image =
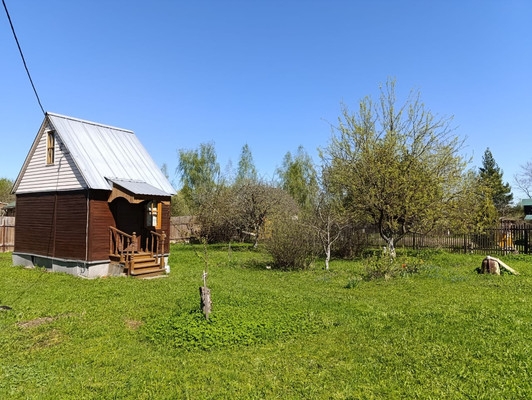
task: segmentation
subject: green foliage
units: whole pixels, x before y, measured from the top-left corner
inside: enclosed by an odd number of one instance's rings
[[[396,258],[385,255],[373,255],[363,260],[365,269],[363,275],[363,279],[367,280],[380,279],[389,279],[400,276],[404,277],[418,272],[423,264],[423,259],[418,257],[413,257],[405,255]]]
[[[191,215],[191,212],[188,206],[182,191],[178,191],[171,199],[171,216],[187,216]]]
[[[15,195],[11,194],[11,191],[13,187],[14,183],[13,181],[7,178],[0,178],[0,202],[9,203],[15,200]]]
[[[223,308],[206,320],[204,315],[198,310],[180,313],[164,318],[157,316],[147,321],[143,332],[149,341],[158,346],[167,347],[188,351],[197,350],[211,350],[237,346],[250,346],[268,343],[294,337],[296,335],[307,335],[317,333],[324,330],[326,326],[321,317],[311,313],[277,312],[263,312],[266,310],[253,310],[237,306],[233,307]]]
[[[451,134],[450,119],[438,119],[426,108],[417,95],[412,94],[403,105],[397,105],[394,81],[389,81],[381,91],[380,101],[375,105],[369,96],[361,101],[358,113],[353,114],[345,107],[329,146],[322,153],[325,169],[326,186],[332,193],[341,198],[346,210],[352,214],[355,220],[377,224],[380,234],[392,252],[396,242],[408,232],[424,232],[431,229],[448,214],[448,209],[457,207],[456,203],[467,190],[462,187],[465,163],[461,155],[462,141]]]
[[[497,164],[489,148],[487,148],[484,153],[482,161],[482,167],[479,168],[479,179],[481,184],[485,189],[485,194],[492,203],[500,216],[505,215],[513,199],[513,195],[509,183],[503,183],[503,172]]]
[[[272,221],[271,236],[266,242],[266,248],[273,258],[273,264],[274,268],[285,269],[305,269],[309,268],[313,261],[315,256],[317,247],[316,238],[313,231],[297,219],[292,216],[287,216],[283,218],[277,218]]]
[[[251,151],[248,145],[246,143],[242,148],[240,158],[238,164],[238,168],[237,172],[236,181],[249,181],[256,182],[258,179],[258,175],[254,163]]]
[[[183,185],[181,192],[186,203],[190,210],[195,211],[204,201],[204,197],[215,189],[218,184],[220,177],[220,167],[218,163],[215,149],[213,143],[201,143],[198,150],[179,150],[179,162],[176,171],[180,176]]]
[[[286,153],[283,162],[282,167],[278,168],[276,172],[280,179],[281,187],[291,195],[301,208],[306,209],[312,208],[316,202],[319,189],[317,173],[311,158],[301,145],[299,146],[297,152],[294,156],[289,152]]]

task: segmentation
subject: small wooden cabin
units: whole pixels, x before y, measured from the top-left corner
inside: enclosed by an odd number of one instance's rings
[[[175,191],[132,131],[122,129],[51,113],[47,113],[14,185],[17,209],[13,265],[41,266],[53,271],[59,271],[90,278],[102,276],[123,274],[148,276],[161,274],[168,270],[170,218],[170,200]]]

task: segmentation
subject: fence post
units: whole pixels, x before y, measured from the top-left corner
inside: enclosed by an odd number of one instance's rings
[[[529,229],[528,227],[524,227],[524,252],[525,254],[529,254]]]

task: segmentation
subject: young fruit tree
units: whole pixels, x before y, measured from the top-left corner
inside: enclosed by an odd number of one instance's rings
[[[334,199],[324,193],[322,193],[315,208],[311,226],[315,230],[325,256],[325,268],[328,272],[330,264],[332,247],[336,241],[340,238],[342,233],[348,226],[348,221],[343,214],[339,212],[338,208],[334,203]]]
[[[359,222],[376,224],[381,237],[385,241],[389,254],[394,255],[396,243],[408,233],[423,233],[432,229],[439,220],[449,215],[449,207],[455,208],[462,195],[467,194],[462,181],[467,163],[460,154],[464,141],[453,135],[450,125],[451,118],[439,118],[426,109],[418,92],[411,92],[404,104],[398,104],[395,92],[395,80],[389,80],[381,90],[379,102],[375,103],[368,96],[360,102],[358,113],[351,113],[345,105],[337,127],[333,127],[333,133],[329,146],[321,151],[328,188],[340,198],[344,208]]]

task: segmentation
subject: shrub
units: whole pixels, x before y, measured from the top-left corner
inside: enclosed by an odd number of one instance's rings
[[[280,218],[272,222],[272,227],[271,236],[266,243],[266,248],[273,258],[273,263],[274,267],[282,269],[305,269],[309,267],[314,259],[317,247],[314,232],[302,223],[296,218],[287,217],[285,218]]]
[[[423,262],[421,258],[405,256],[394,258],[384,255],[374,255],[364,260],[364,268],[365,266],[363,277],[366,280],[381,279],[388,279],[400,276],[406,276],[410,274],[418,273]]]

